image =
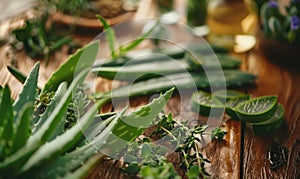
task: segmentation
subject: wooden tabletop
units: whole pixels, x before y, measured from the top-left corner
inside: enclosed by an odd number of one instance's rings
[[[285,109],[285,116],[284,125],[278,130],[272,133],[261,135],[255,135],[250,126],[244,123],[227,118],[223,120],[221,127],[228,132],[223,142],[218,142],[214,141],[206,146],[203,150],[204,155],[213,163],[207,165],[207,170],[211,175],[212,178],[293,178],[297,179],[300,178],[300,85],[300,71],[287,69],[272,63],[272,59],[266,59],[257,48],[242,54],[238,54],[243,60],[242,68],[257,75],[255,86],[245,89],[254,97],[265,95],[278,95],[278,99]],[[7,71],[6,66],[11,64],[11,53],[6,45],[0,47],[0,85],[9,84],[13,92],[13,97],[16,97],[21,85]],[[190,100],[190,92],[182,96],[175,94],[168,104],[165,111],[173,113],[175,117],[182,117],[187,116],[198,120],[198,115],[191,111]],[[132,178],[120,170],[122,163],[112,160],[108,160],[99,163],[89,176],[89,178]],[[286,165],[276,170],[270,170],[269,152],[272,143],[276,138],[280,144],[288,149],[288,156]],[[67,57],[66,51],[63,48],[53,59],[47,67],[42,61],[39,82],[41,87],[49,76]],[[27,74],[36,61],[31,60],[24,52],[18,52],[16,56],[18,67],[20,70]],[[131,99],[130,107],[135,108],[149,101],[149,96],[142,96]],[[106,80],[99,80],[102,86],[109,88],[110,82]],[[185,106],[179,114],[180,106]],[[200,116],[199,120],[207,120]],[[146,14],[149,12],[143,11],[141,12]]]

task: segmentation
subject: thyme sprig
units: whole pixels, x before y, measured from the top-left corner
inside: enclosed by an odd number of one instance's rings
[[[172,114],[160,114],[156,123],[156,129],[151,133],[150,137],[161,138],[163,144],[158,144],[150,143],[150,138],[144,138],[134,143],[129,145],[125,153],[124,158],[127,163],[126,172],[130,174],[137,174],[143,177],[157,177],[158,171],[160,172],[164,171],[164,175],[173,178],[179,177],[179,175],[175,172],[173,164],[168,161],[166,157],[168,153],[169,148],[174,148],[176,153],[179,155],[180,163],[180,167],[185,171],[188,178],[197,178],[201,175],[204,179],[210,175],[205,168],[205,164],[210,162],[200,151],[200,144],[203,143],[203,135],[209,135],[212,141],[213,139],[222,140],[226,132],[218,127],[207,133],[208,125],[204,125],[193,127],[188,126],[186,122],[182,122],[173,118]]]

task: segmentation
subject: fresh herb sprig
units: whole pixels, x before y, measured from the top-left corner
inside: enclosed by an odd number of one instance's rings
[[[200,151],[199,143],[200,145],[203,140],[203,135],[210,135],[212,140],[216,139],[220,140],[228,133],[218,128],[213,129],[211,133],[207,132],[208,126],[206,125],[199,126],[192,128],[188,126],[186,122],[181,122],[173,118],[171,114],[160,114],[156,123],[157,128],[151,133],[150,137],[155,138],[161,138],[163,142],[170,147],[170,146],[176,149],[175,151],[179,156],[181,163],[180,167],[185,171],[188,178],[197,178],[201,176],[205,178],[210,175],[205,169],[205,164],[210,162]],[[124,171],[130,174],[138,174],[144,177],[157,177],[159,172],[164,172],[164,176],[170,176],[170,178],[176,178],[180,176],[175,172],[173,164],[167,161],[166,155],[169,149],[162,145],[150,143],[150,139],[145,138],[135,143],[129,145],[125,153],[124,158],[127,163],[127,166]]]

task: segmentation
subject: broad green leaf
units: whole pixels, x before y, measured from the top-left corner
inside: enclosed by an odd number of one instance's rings
[[[20,119],[19,114],[20,116],[20,112],[24,105],[30,102],[32,105],[33,106],[34,104],[37,91],[37,86],[38,76],[40,64],[38,63],[36,63],[34,67],[32,69],[28,77],[25,82],[21,91],[18,97],[14,103],[13,105],[13,109],[16,114],[15,117],[15,121],[18,119]],[[32,108],[32,112],[33,114],[33,110]],[[16,126],[17,128],[19,127],[17,126]]]
[[[86,68],[90,68],[93,64],[96,58],[98,52],[99,46],[99,42],[94,42],[89,44],[81,49],[80,49],[74,54],[69,57],[66,62],[59,67],[51,76],[44,86],[43,93],[48,92],[55,91],[59,85],[61,83],[65,81],[70,85],[76,75]]]
[[[1,145],[0,152],[0,159],[1,159],[5,158],[6,154],[10,152],[9,149],[11,147],[12,139],[13,141],[14,131],[13,126],[14,122],[13,109],[12,107],[11,94],[8,86],[4,86],[6,87],[4,88],[0,105],[0,141]]]
[[[97,15],[97,17],[103,25],[104,28],[106,33],[107,33],[106,38],[106,39],[108,42],[108,43],[111,53],[113,59],[117,58],[117,55],[115,51],[116,45],[115,46],[116,42],[116,37],[114,31],[103,17],[99,15]]]
[[[13,145],[12,148],[12,152],[15,152],[26,144],[26,142],[31,134],[31,122],[33,115],[32,111],[34,110],[33,104],[30,102],[23,106],[23,109],[21,109],[19,117],[21,119],[17,119],[17,123],[19,123],[18,128],[16,128],[16,134],[14,137]]]

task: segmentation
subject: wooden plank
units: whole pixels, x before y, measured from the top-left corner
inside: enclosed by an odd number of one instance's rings
[[[250,127],[247,125],[245,129],[244,147],[243,156],[244,154],[243,165],[243,171],[242,178],[299,178],[300,176],[300,113],[300,74],[298,74],[279,67],[267,60],[256,50],[250,57],[248,61],[249,71],[256,73],[258,76],[257,87],[250,91],[254,97],[257,96],[273,94],[278,94],[279,102],[284,105],[286,111],[285,114],[285,124],[277,131],[263,135],[254,135]],[[286,165],[276,171],[270,170],[270,163],[268,159],[268,153],[271,147],[272,141],[277,138],[280,143],[288,149],[288,160]]]

